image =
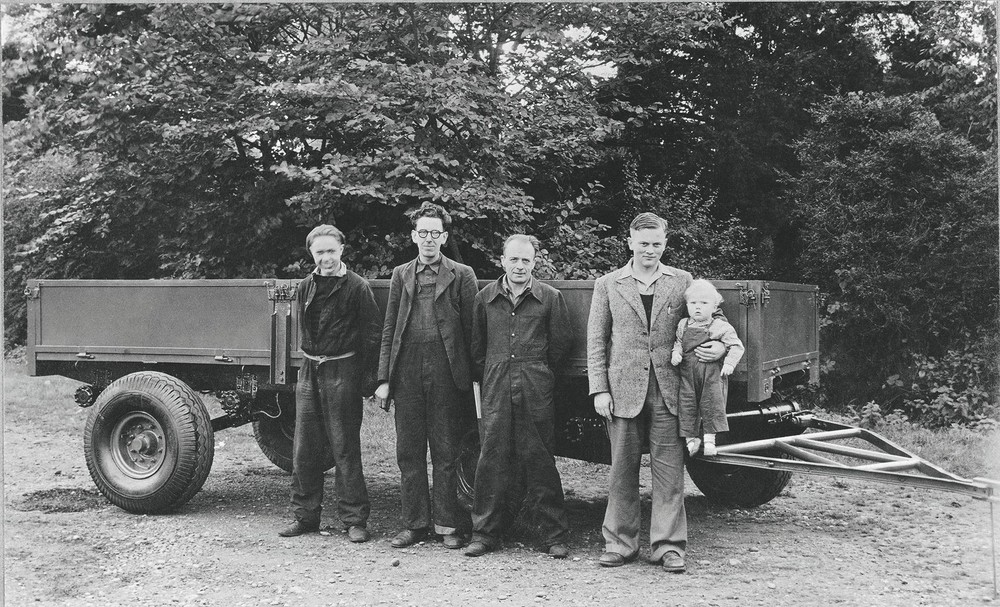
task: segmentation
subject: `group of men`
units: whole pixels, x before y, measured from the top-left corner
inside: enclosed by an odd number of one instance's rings
[[[441,254],[452,220],[441,206],[426,202],[411,215],[417,258],[394,269],[383,323],[369,284],[343,264],[344,234],[329,224],[313,229],[306,241],[317,267],[296,288],[303,359],[297,386],[291,501],[295,522],[279,535],[294,536],[318,530],[323,496],[322,452],[333,453],[338,515],[351,542],[367,542],[370,506],[362,468],[360,442],[363,394],[373,393],[385,411],[395,405],[396,452],[401,478],[402,530],[390,540],[393,547],[402,548],[438,535],[446,546],[477,557],[499,548],[508,497],[520,472],[543,549],[553,558],[566,558],[569,529],[562,488],[553,453],[555,374],[576,340],[562,293],[532,276],[541,248],[535,237],[516,233],[505,240],[500,261],[505,274],[479,291],[474,270]],[[633,256],[625,266],[596,280],[587,331],[588,378],[596,412],[606,419],[612,450],[609,496],[603,528],[606,550],[598,562],[607,567],[620,566],[638,557],[640,520],[639,466],[643,441],[648,437],[653,483],[650,559],[672,573],[683,571],[687,532],[683,496],[683,439],[679,437],[677,414],[678,372],[669,362],[677,324],[685,310],[684,294],[692,275],[660,263],[666,240],[666,222],[652,213],[642,213],[631,223],[628,244]],[[464,408],[471,406],[474,382],[481,443],[471,520],[458,503],[457,473]],[[718,360],[726,351],[720,342],[708,342],[695,352],[700,361]],[[366,370],[377,368],[377,387],[364,385]],[[429,484],[426,456],[430,448],[433,483]]]

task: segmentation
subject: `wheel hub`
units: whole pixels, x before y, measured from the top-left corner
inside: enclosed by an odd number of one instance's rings
[[[158,451],[159,445],[159,437],[151,431],[145,431],[135,437],[129,445],[129,449],[130,453],[147,457],[154,455]]]
[[[127,414],[120,420],[111,436],[111,453],[115,463],[120,470],[132,478],[140,479],[152,476],[163,465],[165,452],[164,431],[158,421],[148,413],[138,411]]]

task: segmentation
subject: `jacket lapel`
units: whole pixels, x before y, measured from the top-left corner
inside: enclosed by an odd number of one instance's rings
[[[615,283],[619,292],[622,296],[631,306],[645,325],[646,319],[645,309],[642,304],[638,289],[632,276],[624,275],[620,270],[618,275],[615,280]]]
[[[653,308],[651,316],[651,324],[656,322],[660,313],[669,301],[675,300],[675,292],[679,287],[678,283],[675,279],[675,275],[669,268],[663,267],[663,276],[656,282],[654,293]]]
[[[454,262],[442,255],[440,271],[438,272],[435,293],[435,300],[441,295],[455,279],[455,269]]]
[[[407,303],[412,299],[415,287],[415,273],[416,261],[414,260],[405,265],[402,271],[402,284],[403,284],[406,301]]]

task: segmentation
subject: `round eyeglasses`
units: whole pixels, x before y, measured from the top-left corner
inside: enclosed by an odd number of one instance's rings
[[[426,238],[429,234],[432,239],[438,239],[443,233],[442,231],[434,230],[429,230],[424,229],[420,230],[416,230],[415,233],[421,238]]]

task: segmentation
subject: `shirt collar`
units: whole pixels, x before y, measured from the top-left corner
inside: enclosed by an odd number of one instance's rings
[[[661,262],[653,275],[653,282],[661,275],[667,275],[671,276],[675,274],[670,268]],[[631,260],[622,268],[622,272],[619,278],[624,278],[635,277],[633,271],[633,260]]]
[[[513,291],[505,273],[505,275],[501,278],[501,287],[505,294],[513,300]],[[525,288],[521,293],[521,297],[531,293],[534,281],[533,275],[531,276]]]
[[[433,273],[438,274],[440,270],[442,261],[442,256],[439,255],[438,259],[430,264],[426,264],[421,261],[419,257],[417,259],[416,270],[417,274],[425,269],[430,269]]]
[[[333,277],[342,277],[346,276],[347,271],[347,267],[345,263],[341,261],[340,268],[336,274],[330,275]],[[313,274],[322,275],[318,266],[313,270]]]

